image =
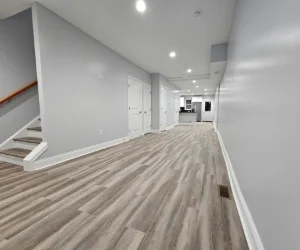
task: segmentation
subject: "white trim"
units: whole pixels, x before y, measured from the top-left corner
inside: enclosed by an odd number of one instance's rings
[[[216,123],[217,122],[213,121],[213,126],[215,130],[216,132],[217,130],[217,128]]]
[[[152,133],[159,133],[161,132],[157,129],[153,129],[149,132]]]
[[[129,140],[129,136],[126,137],[110,141],[84,148],[76,150],[62,154],[51,157],[37,161],[33,162],[28,166],[27,167],[26,171],[33,171],[41,169],[55,165],[76,158],[95,152],[124,142]]]
[[[151,129],[152,113],[152,108],[151,110],[152,104],[152,88],[151,84],[149,84],[145,82],[143,82],[142,95],[142,117],[143,135],[148,134],[146,133],[151,133]],[[150,131],[145,131],[145,101],[144,97],[145,85],[148,85],[150,88],[150,94],[151,92],[150,100],[151,104],[150,111],[150,119],[151,117],[150,124]]]
[[[128,120],[128,136],[131,140],[132,139],[136,138],[145,134],[142,133],[144,132],[143,125],[143,93],[143,81],[142,81],[131,76],[128,76],[127,83],[127,104]],[[140,135],[135,137],[131,137],[130,132],[130,119],[129,104],[130,100],[129,93],[129,87],[130,89],[129,80],[131,79],[137,81],[141,83],[141,95],[142,101],[141,106],[142,104],[141,110],[141,114],[142,124],[141,133]]]
[[[3,149],[5,149],[12,146],[13,144],[14,146],[14,142],[13,139],[23,135],[23,133],[27,133],[27,128],[34,124],[40,117],[41,116],[38,116],[36,117],[24,126],[14,134],[2,143],[0,144],[0,148]]]
[[[175,127],[175,125],[171,125],[167,127],[166,130],[166,131],[171,129]]]
[[[17,157],[9,155],[1,155],[0,157],[0,161],[7,163],[9,163],[20,166],[24,166],[21,164],[23,163],[22,158]]]
[[[25,157],[23,161],[24,171],[31,171],[31,169],[34,169],[34,165],[36,160],[47,150],[48,146],[47,142],[42,142],[37,146]]]
[[[189,122],[183,123],[185,122],[179,122],[178,126],[182,126],[180,125],[184,126],[188,125],[192,126],[198,124],[193,122]]]
[[[218,137],[222,150],[225,160],[229,177],[230,183],[235,201],[237,206],[238,211],[244,231],[248,244],[250,250],[264,250],[264,247],[259,235],[259,234],[255,225],[249,209],[241,191],[239,184],[236,178],[234,170],[230,159],[221,136],[220,132],[215,128]]]
[[[40,116],[43,118],[45,117],[44,93],[43,84],[43,77],[41,57],[40,40],[39,26],[37,10],[37,2],[33,2],[31,6],[32,12],[32,19],[33,31],[34,45],[35,55],[36,67],[38,86],[38,92],[40,111]],[[48,126],[45,126],[45,119],[42,119],[41,122],[41,127],[43,127],[43,131],[42,136],[43,141],[47,141],[46,137],[45,136],[45,130]]]

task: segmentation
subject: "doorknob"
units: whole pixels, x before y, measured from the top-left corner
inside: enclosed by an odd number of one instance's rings
[[[143,112],[140,111],[139,113],[141,114]]]
[[[144,111],[145,114],[148,112]]]

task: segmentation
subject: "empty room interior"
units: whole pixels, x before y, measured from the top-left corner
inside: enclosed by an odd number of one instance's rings
[[[300,205],[298,189],[300,174],[299,146],[297,131],[300,125],[298,94],[300,90],[300,61],[300,2],[295,0],[278,1],[233,0],[41,0],[0,0],[0,250],[256,250],[300,250]]]

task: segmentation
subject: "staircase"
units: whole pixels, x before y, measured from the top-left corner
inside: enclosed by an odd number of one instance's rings
[[[24,166],[23,163],[24,158],[35,148],[42,142],[42,131],[40,119],[37,120],[27,127],[26,127],[21,130],[12,138],[5,143],[0,149],[0,161],[14,164]]]

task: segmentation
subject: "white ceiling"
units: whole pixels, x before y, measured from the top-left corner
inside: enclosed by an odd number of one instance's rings
[[[151,73],[162,73],[166,78],[179,77],[186,73],[187,68],[192,68],[191,78],[203,78],[203,75],[210,75],[210,49],[212,44],[227,42],[229,35],[236,0],[145,0],[148,8],[144,14],[136,11],[135,4],[136,0],[37,0],[43,5],[109,47]],[[33,0],[0,0],[0,17],[5,18],[17,13],[29,7]],[[198,80],[198,93],[203,92],[206,87],[214,90],[217,83],[212,79]],[[172,82],[179,88],[185,90],[193,87],[191,80],[186,81]],[[174,50],[178,54],[174,60],[169,57],[169,53]],[[198,10],[202,11],[200,17],[196,18],[192,15]],[[220,70],[225,70],[221,66]]]

